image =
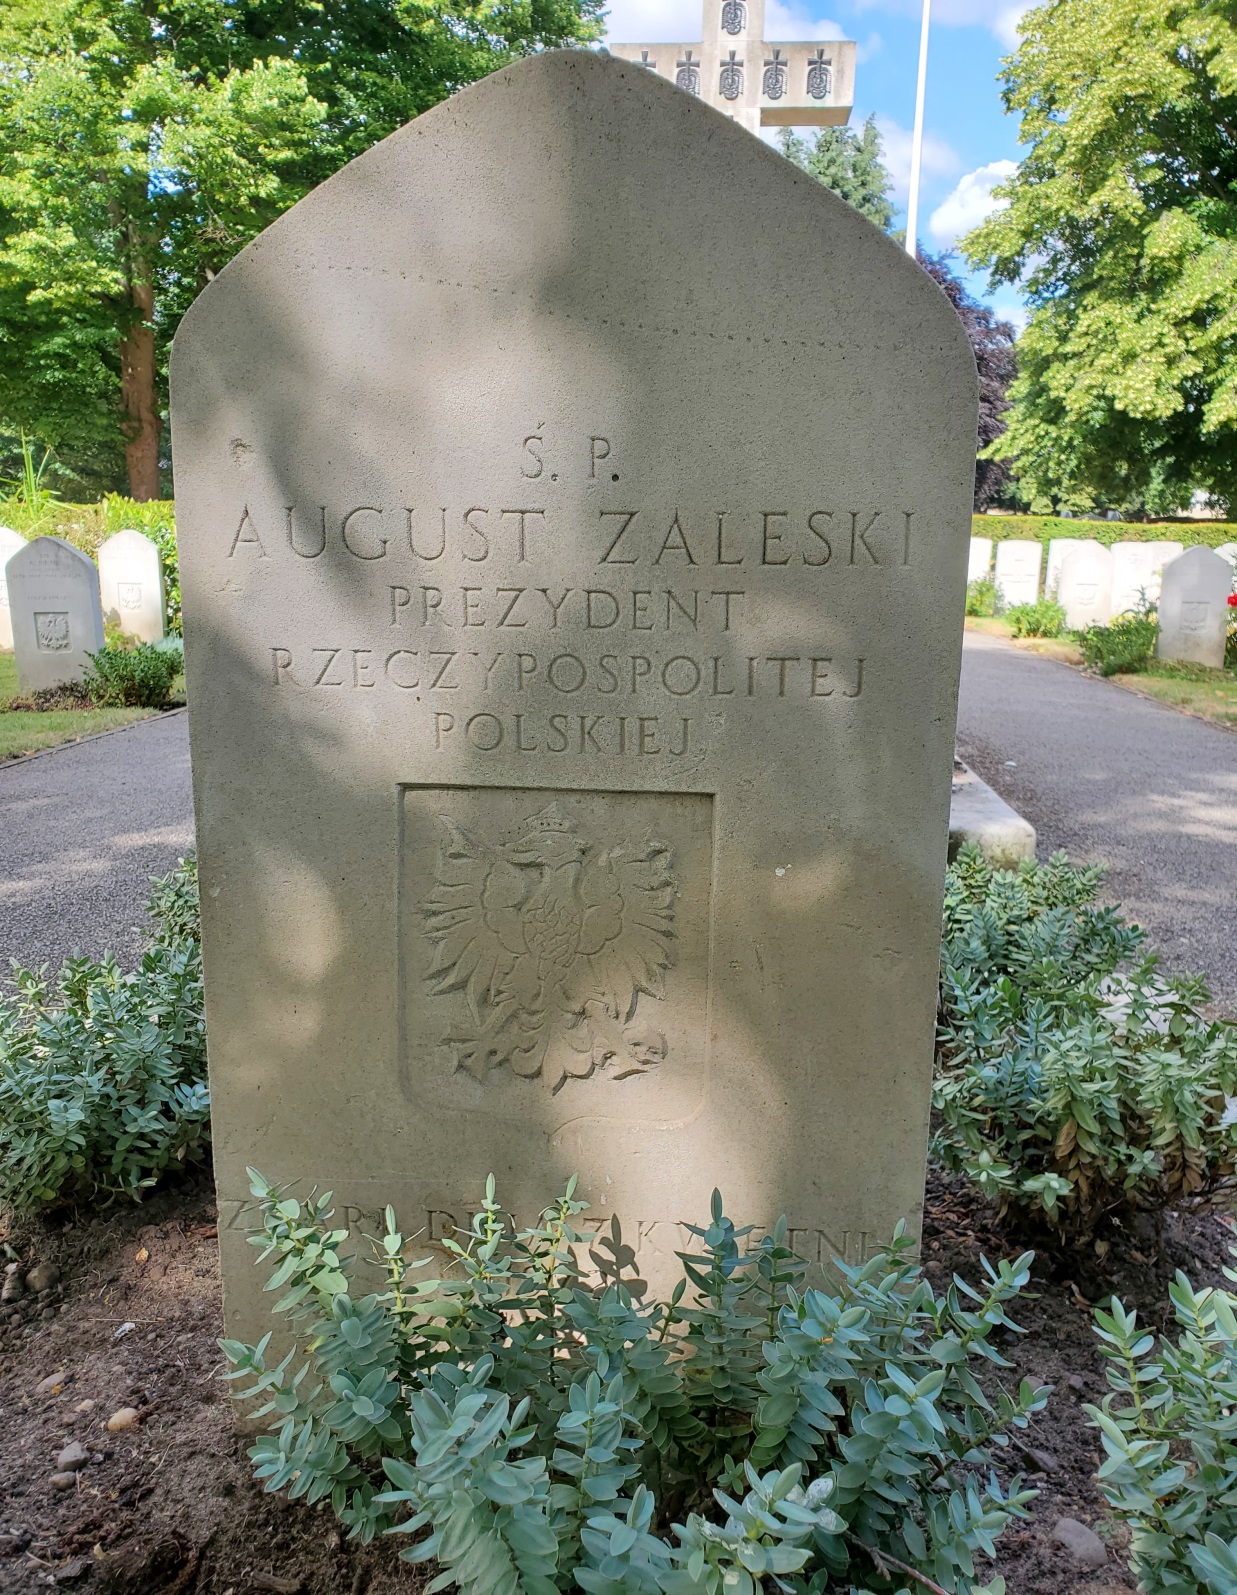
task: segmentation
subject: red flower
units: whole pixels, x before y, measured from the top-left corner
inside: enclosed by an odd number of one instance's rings
[[[1227,602],[1230,607],[1237,608],[1237,592],[1229,595]]]

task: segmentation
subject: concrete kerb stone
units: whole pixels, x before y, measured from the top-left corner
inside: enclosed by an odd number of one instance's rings
[[[948,856],[951,862],[965,843],[975,843],[987,861],[996,868],[1014,869],[1023,859],[1035,859],[1037,839],[1035,829],[959,758],[955,758],[950,810]]]

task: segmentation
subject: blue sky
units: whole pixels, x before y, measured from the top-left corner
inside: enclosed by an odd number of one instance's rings
[[[950,248],[955,237],[982,218],[991,205],[989,190],[1019,159],[1017,118],[1004,114],[996,79],[1001,59],[1017,42],[1017,20],[1026,5],[994,0],[934,0],[926,104],[920,243],[936,253]],[[921,0],[767,0],[766,35],[772,39],[853,38],[858,44],[853,126],[874,112],[881,132],[903,224],[909,174]],[[700,37],[701,0],[610,0],[607,36],[629,41],[686,40]],[[972,290],[1020,327],[1025,318],[1017,291],[1005,286],[988,295],[985,277],[963,274]]]

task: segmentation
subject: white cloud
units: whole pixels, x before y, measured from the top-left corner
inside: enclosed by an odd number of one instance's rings
[[[1020,4],[999,10],[991,23],[992,30],[1003,45],[1011,50],[1017,47],[1020,41],[1020,27],[1026,8]]]
[[[993,6],[992,0],[933,0],[932,21],[947,26],[986,26],[1005,47],[1012,48],[1018,43],[1018,23],[1027,8],[1025,3]],[[880,10],[901,16],[918,18],[921,13],[921,0],[855,0],[857,11]]]
[[[882,35],[874,30],[869,32],[866,39],[857,42],[856,51],[856,65],[864,65],[884,49],[884,41]]]
[[[1017,164],[1007,158],[987,164],[962,176],[951,193],[931,214],[928,225],[934,240],[941,245],[951,245],[962,235],[976,226],[1003,203],[993,198],[992,189],[1017,171]]]
[[[608,9],[606,37],[625,42],[689,42],[700,38],[701,10],[699,0],[613,0]]]
[[[1025,329],[1029,320],[1029,310],[1023,301],[1005,302],[994,299],[992,305],[995,312],[1000,319],[1010,322],[1014,328],[1016,335],[1020,336]]]
[[[766,39],[791,41],[844,39],[847,35],[839,23],[826,18],[815,19],[809,16],[805,5],[794,0],[768,0],[765,27]]]
[[[882,141],[885,163],[893,182],[893,198],[903,204],[909,196],[912,133],[890,118],[877,114],[876,123]],[[953,177],[962,162],[950,145],[929,131],[925,131],[922,156],[922,177]]]

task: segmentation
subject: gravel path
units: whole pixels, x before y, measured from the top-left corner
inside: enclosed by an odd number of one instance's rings
[[[193,843],[187,719],[183,712],[166,715],[34,757],[0,764],[0,977],[8,975],[11,958],[35,967],[45,963],[56,965],[75,949],[94,954],[109,948],[125,965],[132,962],[148,924],[143,911],[150,875],[165,874]]]
[[[982,634],[966,634],[957,738],[964,759],[1037,828],[1040,858],[1062,848],[1076,861],[1106,865],[1105,896],[1145,926],[1170,968],[1206,974],[1221,1009],[1237,1014],[1237,734],[1152,702],[1126,690]]]

